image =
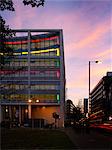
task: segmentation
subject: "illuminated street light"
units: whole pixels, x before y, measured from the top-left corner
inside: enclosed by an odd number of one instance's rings
[[[27,101],[30,103],[33,101],[30,99]]]
[[[95,63],[101,64],[103,62],[99,61],[95,61]]]
[[[25,109],[25,113],[28,113],[28,109]]]
[[[8,112],[8,109],[6,107],[6,112]]]
[[[36,100],[36,103],[40,102],[38,101],[40,100]]]
[[[89,61],[89,101],[88,99],[89,107],[89,112],[91,112],[90,105],[91,105],[90,94],[90,64],[93,63],[97,63],[98,64],[103,63],[101,61],[97,60],[95,61]]]
[[[44,106],[41,108],[45,109],[47,107]]]

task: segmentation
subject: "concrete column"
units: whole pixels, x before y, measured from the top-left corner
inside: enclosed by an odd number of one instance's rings
[[[28,100],[30,100],[31,86],[30,88],[31,83],[31,79],[30,74],[31,70],[30,63],[30,57],[31,53],[30,55],[31,49],[31,41],[30,43],[31,37],[30,39],[31,34],[29,30],[28,33],[28,48],[27,46],[28,52]]]
[[[39,128],[41,128],[42,124],[41,126],[41,120],[40,118],[39,124]]]
[[[19,123],[21,124],[22,117],[21,119],[22,116],[21,115],[21,105],[19,105]]]
[[[63,33],[61,29],[60,32],[60,62],[61,60],[60,67],[61,73],[60,80],[60,84],[61,88],[60,93],[60,127],[64,127],[64,123],[65,115],[63,114],[65,114],[64,110],[65,106],[65,81],[66,83],[65,76],[65,68],[64,53],[63,38]]]
[[[12,113],[11,106],[9,106],[9,115],[11,121],[12,119]]]
[[[0,124],[2,121],[2,106],[0,104]]]

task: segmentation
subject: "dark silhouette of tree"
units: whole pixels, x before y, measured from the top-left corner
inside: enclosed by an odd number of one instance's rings
[[[2,11],[7,10],[11,11],[15,11],[13,0],[0,0],[0,10]],[[30,6],[35,7],[44,6],[45,0],[23,0],[23,4],[26,5],[32,5]]]
[[[44,6],[44,4],[45,0],[23,0],[24,5],[32,5],[30,6],[35,7]]]
[[[13,1],[11,0],[0,0],[0,10],[2,11],[6,10],[13,11],[15,10],[13,6]]]
[[[0,67],[3,67],[4,63],[4,57],[13,55],[13,49],[9,47],[5,44],[6,40],[10,38],[15,35],[15,33],[11,31],[11,30],[8,25],[5,24],[5,20],[0,16],[0,65],[1,63]]]

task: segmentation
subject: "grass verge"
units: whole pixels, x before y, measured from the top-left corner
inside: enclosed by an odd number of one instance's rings
[[[16,128],[14,129],[2,129],[1,132],[1,149],[71,149],[75,147],[68,137],[63,131],[57,130],[43,130],[27,128]]]

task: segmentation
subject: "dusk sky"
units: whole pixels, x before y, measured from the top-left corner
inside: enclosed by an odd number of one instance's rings
[[[63,29],[64,42],[65,60],[66,78],[67,98],[72,100],[74,104],[77,104],[79,100],[88,97],[88,67],[89,69],[88,63],[89,61],[100,60],[102,61],[102,64],[91,63],[91,91],[101,78],[106,75],[107,71],[112,71],[112,40],[111,42],[112,36],[112,0],[46,0],[44,7],[35,8],[31,8],[31,6],[25,6],[22,4],[22,0],[12,0],[14,1],[16,12],[10,12],[8,11],[2,12],[2,16],[7,20],[6,22],[11,28],[16,29],[26,29],[24,28],[31,29]]]

